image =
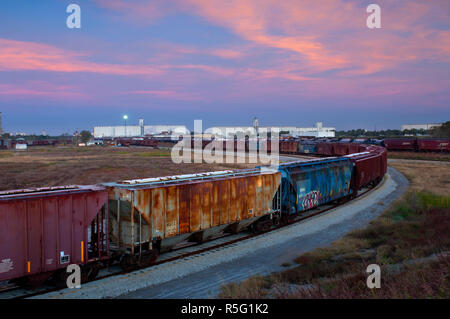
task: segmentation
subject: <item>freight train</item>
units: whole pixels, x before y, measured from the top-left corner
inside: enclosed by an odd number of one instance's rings
[[[261,167],[253,169],[223,171],[123,181],[91,186],[70,186],[0,192],[0,281],[20,280],[35,284],[51,279],[65,284],[66,268],[69,264],[77,264],[81,267],[83,281],[95,278],[100,267],[108,263],[118,263],[125,269],[153,264],[161,252],[168,251],[184,240],[202,242],[224,233],[235,233],[247,229],[259,232],[269,228],[275,224],[286,223],[299,214],[324,204],[351,199],[364,187],[377,184],[387,172],[386,148],[372,145],[344,146],[330,143],[316,144],[289,145],[285,150],[291,152],[324,154],[329,157],[324,158],[283,163],[276,169]]]
[[[427,152],[450,152],[450,139],[443,139],[445,138],[437,139],[432,139],[402,138],[394,138],[390,139],[384,139],[383,144],[389,151],[404,151]]]
[[[363,139],[343,139],[334,141],[320,140],[289,139],[280,141],[279,147],[280,149],[280,153],[291,154],[308,154],[329,155],[335,154],[340,156],[357,152],[358,149],[362,149],[363,144],[378,145],[385,147],[389,151],[402,151],[425,152],[450,152],[450,139],[440,138],[387,138],[383,140]]]

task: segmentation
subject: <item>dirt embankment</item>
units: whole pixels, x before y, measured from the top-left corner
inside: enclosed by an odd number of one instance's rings
[[[450,261],[450,236],[450,173],[447,165],[440,163],[396,162],[390,164],[403,173],[410,180],[411,188],[407,194],[379,217],[370,223],[368,227],[351,232],[328,247],[318,249],[300,256],[294,260],[294,266],[283,272],[262,277],[256,276],[240,283],[232,283],[222,287],[219,297],[230,298],[450,298],[450,281],[449,277]],[[368,265],[376,263],[381,267],[381,288],[369,289],[366,284],[367,276],[366,270]]]

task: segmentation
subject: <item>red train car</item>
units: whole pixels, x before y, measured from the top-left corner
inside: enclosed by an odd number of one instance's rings
[[[383,169],[382,166],[382,160],[380,154],[369,154],[365,155],[361,155],[355,156],[350,159],[354,162],[353,188],[356,190],[360,189],[365,186],[369,185],[370,183],[379,181],[384,174],[382,174]]]
[[[408,138],[388,138],[390,139],[385,139],[384,142],[385,147],[389,150],[400,150],[415,151],[417,148],[417,141],[414,137],[414,139]]]
[[[348,154],[350,154],[359,153],[360,147],[362,145],[355,143],[349,143],[348,146]]]
[[[131,141],[130,145],[143,146],[152,147],[156,147],[158,146],[158,142],[156,139],[148,138],[136,138]]]
[[[335,143],[334,146],[334,155],[338,156],[342,156],[350,154],[349,151],[349,144],[347,143]]]
[[[428,152],[426,151],[450,152],[450,139],[418,139],[417,142],[417,147],[419,151],[423,151]]]
[[[362,144],[363,145],[358,145],[358,149],[357,153],[359,153],[367,151],[367,149],[368,145]],[[353,154],[352,152],[351,154]]]
[[[280,141],[280,152],[283,153],[288,153],[292,154],[297,153],[298,149],[298,144],[299,142],[295,140],[283,140],[285,141]]]
[[[317,142],[317,154],[330,156],[334,156],[334,143],[319,142],[318,144]]]
[[[93,186],[69,186],[63,187],[19,190],[14,191],[0,192],[0,281],[23,278],[32,283],[38,283],[47,280],[50,276],[58,274],[63,276],[59,279],[64,280],[66,266],[70,264],[77,264],[82,265],[83,274],[87,274],[90,278],[99,271],[94,264],[108,257],[107,204],[108,195],[104,187]]]

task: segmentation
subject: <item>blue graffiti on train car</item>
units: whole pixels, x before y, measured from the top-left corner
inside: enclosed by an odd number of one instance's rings
[[[326,160],[316,160],[304,162],[281,163],[279,169],[282,175],[282,186],[283,190],[282,199],[282,205],[285,211],[291,214],[313,208],[326,203],[331,202],[352,194],[352,190],[350,187],[353,163],[347,158],[335,158]]]
[[[299,143],[298,146],[298,151],[299,153],[308,154],[312,154],[316,153],[316,143]]]

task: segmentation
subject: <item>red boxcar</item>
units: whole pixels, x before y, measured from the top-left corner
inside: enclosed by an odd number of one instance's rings
[[[158,142],[156,139],[146,138],[135,138],[137,139],[133,139],[130,144],[132,145],[143,146],[156,147],[158,146]]]
[[[352,158],[355,166],[354,171],[353,184],[353,188],[357,190],[381,178],[382,169],[381,154],[369,154],[367,155],[356,156]]]
[[[335,143],[334,146],[334,154],[337,156],[342,156],[347,155],[349,154],[349,150],[348,143]]]
[[[317,143],[317,154],[330,156],[334,156],[334,144],[336,143],[332,143],[321,142]]]
[[[297,153],[298,145],[297,147],[298,141],[294,140],[286,140],[284,141],[280,141],[280,152],[283,153],[288,153],[292,154]]]
[[[355,143],[349,143],[348,146],[348,154],[350,154],[359,153],[360,147],[362,145]]]
[[[364,144],[362,145],[358,145],[358,153],[365,152],[367,151],[368,145],[364,145]]]
[[[34,189],[0,192],[0,281],[8,280],[26,276],[32,281],[46,279],[57,270],[65,268],[70,264],[87,264],[107,257],[108,246],[107,229],[107,192],[103,187],[91,186],[70,186],[62,187]]]
[[[384,142],[385,147],[389,150],[406,150],[415,151],[417,148],[416,139],[406,138],[392,138],[388,139],[385,139]]]
[[[418,150],[421,151],[435,151],[446,152],[450,151],[450,139],[418,139],[417,142]]]

